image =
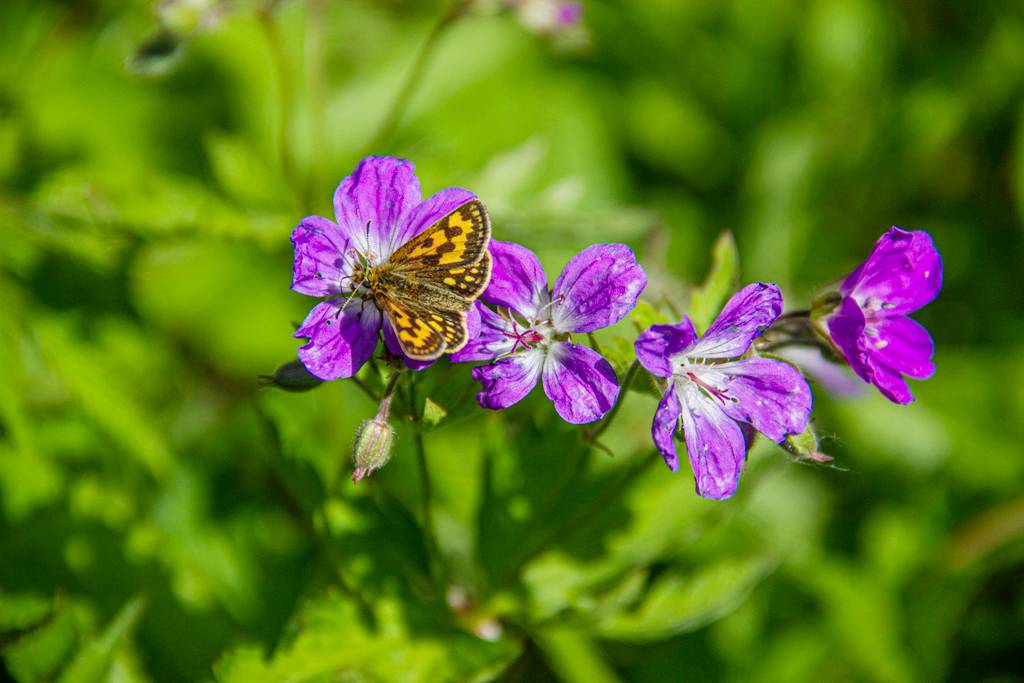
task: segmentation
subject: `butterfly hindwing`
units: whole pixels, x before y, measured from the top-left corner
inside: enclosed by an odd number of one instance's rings
[[[390,297],[377,297],[406,356],[416,360],[434,360],[446,351],[447,343],[444,333],[445,326],[419,307]]]
[[[456,269],[478,263],[487,252],[491,231],[489,218],[482,203],[474,199],[462,205],[398,248],[388,261],[398,271],[427,271]]]

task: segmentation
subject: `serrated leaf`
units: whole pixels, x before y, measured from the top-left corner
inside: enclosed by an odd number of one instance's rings
[[[739,257],[732,231],[723,231],[712,246],[711,268],[703,283],[693,289],[688,314],[699,332],[705,330],[715,318],[731,294],[735,292],[738,286],[739,266]]]

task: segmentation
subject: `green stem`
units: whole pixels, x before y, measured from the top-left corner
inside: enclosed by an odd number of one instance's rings
[[[413,420],[413,441],[417,459],[421,484],[421,508],[422,520],[425,542],[431,567],[431,573],[437,582],[440,574],[440,554],[434,531],[432,511],[432,487],[429,472],[425,445],[422,430],[422,413],[416,409],[417,401],[415,386],[415,373],[409,372],[408,405],[409,415]]]
[[[433,26],[416,56],[411,68],[376,133],[366,147],[365,152],[372,153],[390,138],[396,129],[403,113],[421,78],[431,52],[443,34],[462,14],[469,3],[465,0],[454,0]]]
[[[595,428],[585,435],[585,441],[592,444],[596,444],[597,440],[610,426],[617,415],[628,391],[637,376],[640,366],[638,361],[634,360],[628,369],[619,391],[616,402],[606,416]]]

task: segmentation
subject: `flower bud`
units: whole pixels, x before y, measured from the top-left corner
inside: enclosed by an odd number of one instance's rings
[[[286,391],[295,392],[307,391],[320,385],[323,381],[310,373],[300,361],[296,360],[284,364],[277,368],[272,375],[260,375],[259,380],[261,386],[273,386]]]
[[[791,434],[786,436],[785,440],[781,445],[787,451],[796,456],[820,463],[826,463],[833,460],[833,457],[819,451],[819,443],[816,433],[811,424],[808,424],[805,430],[799,434]]]
[[[388,397],[383,400],[376,416],[370,420],[363,420],[357,432],[353,448],[353,460],[355,468],[352,476],[353,482],[359,482],[387,464],[390,458],[395,435],[395,431],[388,420],[391,399]]]

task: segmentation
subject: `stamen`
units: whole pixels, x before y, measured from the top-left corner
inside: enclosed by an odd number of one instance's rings
[[[560,295],[557,297],[551,298],[548,303],[535,312],[534,318],[535,316],[534,324],[539,324],[542,320],[541,315],[548,311],[551,307],[557,303],[560,304],[564,302],[564,295]],[[549,315],[547,319],[551,319]]]

